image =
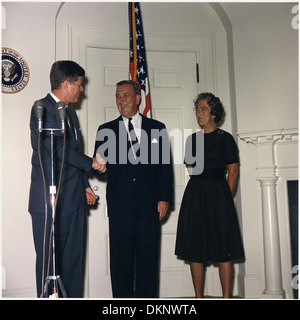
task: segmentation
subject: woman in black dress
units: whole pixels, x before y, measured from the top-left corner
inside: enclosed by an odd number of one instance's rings
[[[231,294],[232,270],[232,259],[244,258],[243,245],[233,199],[233,194],[237,183],[239,168],[238,148],[231,134],[218,128],[217,124],[222,118],[224,110],[219,98],[210,93],[200,93],[194,102],[198,125],[204,130],[204,169],[201,174],[193,173],[194,163],[185,162],[191,178],[188,183],[183,197],[179,215],[175,254],[181,258],[190,262],[191,274],[197,299],[203,297],[204,276],[205,266],[208,262],[218,263],[220,279],[224,298],[229,298]],[[195,151],[196,133],[191,136],[193,151]]]

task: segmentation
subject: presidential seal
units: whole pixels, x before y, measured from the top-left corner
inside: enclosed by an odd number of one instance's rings
[[[15,93],[20,91],[27,85],[29,78],[29,68],[27,63],[23,56],[14,50],[9,48],[2,47],[2,92],[7,93]]]

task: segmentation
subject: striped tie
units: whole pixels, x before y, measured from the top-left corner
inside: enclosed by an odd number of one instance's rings
[[[128,125],[128,129],[132,145],[132,148],[135,156],[139,156],[140,150],[140,145],[138,141],[138,139],[135,132],[131,120],[132,122],[132,118],[127,119],[129,120]]]

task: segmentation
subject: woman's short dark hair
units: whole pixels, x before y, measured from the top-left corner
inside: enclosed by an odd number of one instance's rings
[[[222,104],[219,98],[214,95],[215,94],[209,93],[200,93],[196,98],[194,101],[194,105],[196,109],[197,108],[200,101],[203,100],[207,101],[207,103],[211,109],[211,114],[215,116],[214,120],[216,124],[218,122],[222,119],[224,113],[224,109]]]
[[[51,68],[50,75],[51,90],[58,89],[65,80],[69,81],[71,84],[77,81],[77,80],[79,76],[84,77],[85,75],[85,70],[79,65],[76,62],[67,60],[62,60],[64,61],[57,61],[53,64]]]
[[[128,84],[132,85],[134,89],[134,91],[136,95],[141,93],[140,92],[139,84],[133,80],[123,80],[119,82],[116,85],[117,87]]]

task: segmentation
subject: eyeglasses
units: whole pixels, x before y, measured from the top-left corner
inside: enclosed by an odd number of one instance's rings
[[[205,114],[210,113],[210,108],[206,107],[202,107],[196,106],[198,107],[194,107],[194,112],[198,113],[202,113]]]

